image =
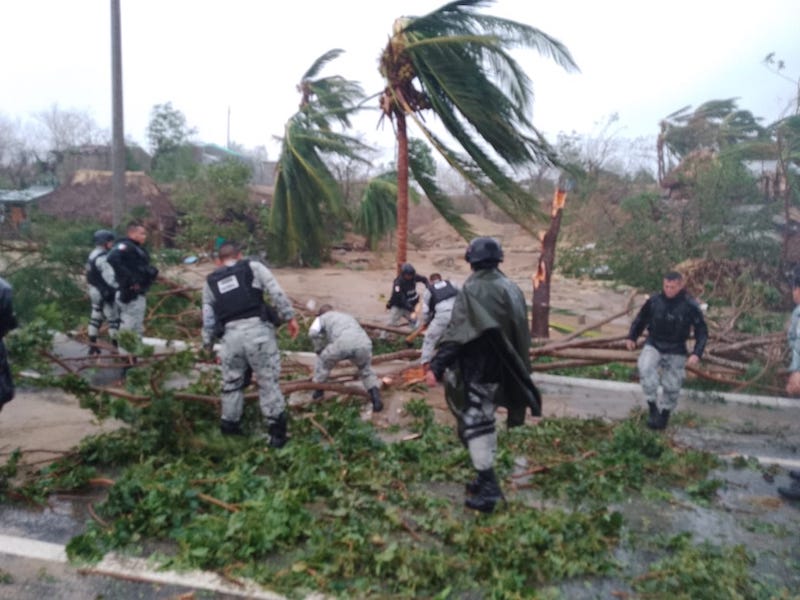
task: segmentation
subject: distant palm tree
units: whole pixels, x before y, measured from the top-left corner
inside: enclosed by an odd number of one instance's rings
[[[395,21],[393,34],[381,55],[380,71],[386,82],[380,101],[383,114],[391,120],[396,130],[398,187],[397,204],[398,247],[397,266],[406,261],[408,214],[408,178],[409,170],[407,116],[416,123],[425,137],[450,165],[488,197],[490,201],[521,224],[529,223],[530,214],[539,211],[535,199],[512,179],[504,167],[516,168],[530,163],[555,162],[554,152],[531,122],[533,95],[529,78],[508,51],[516,47],[533,48],[569,71],[578,68],[564,45],[537,29],[517,22],[477,13],[474,9],[492,4],[489,0],[455,0],[422,17],[401,18]],[[424,122],[421,112],[432,110],[466,155],[452,149]],[[445,208],[449,223],[466,238],[470,233],[465,221],[459,221],[446,198],[439,196],[437,208]],[[415,179],[429,196],[426,185],[430,180],[415,173]]]
[[[375,248],[380,238],[396,229],[397,223],[397,199],[398,177],[396,171],[389,171],[369,180],[364,192],[355,220],[355,230],[365,236],[371,248]],[[411,138],[409,142],[409,165],[416,181],[425,191],[429,200],[445,219],[460,231],[469,232],[469,224],[455,212],[447,196],[439,188],[435,180],[436,168],[428,146],[421,140]],[[422,196],[413,188],[409,188],[410,199],[417,204]]]
[[[319,57],[304,75],[297,87],[302,96],[299,110],[287,122],[277,166],[274,194],[269,222],[271,257],[278,262],[303,265],[321,263],[329,246],[327,241],[331,227],[342,220],[344,210],[340,187],[324,161],[326,156],[335,155],[362,160],[360,153],[368,148],[355,138],[333,131],[336,124],[349,128],[349,118],[359,108],[358,104],[363,98],[363,91],[358,83],[336,76],[316,78],[326,64],[341,54],[343,50],[333,49]]]
[[[724,152],[734,147],[744,148],[742,142],[764,141],[765,137],[765,129],[750,111],[739,109],[735,98],[720,100],[709,100],[692,111],[690,106],[686,106],[665,117],[660,124],[660,133],[657,141],[659,182],[663,181],[668,169],[667,158],[671,156],[680,161],[686,158],[689,154],[697,151]]]

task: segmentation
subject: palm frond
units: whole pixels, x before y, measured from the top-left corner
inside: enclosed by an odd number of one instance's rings
[[[396,173],[392,173],[370,179],[364,191],[354,223],[356,232],[365,236],[370,247],[374,249],[381,237],[396,229],[396,206],[397,192]]]
[[[334,131],[333,125],[338,122],[346,127],[349,123],[349,117],[358,107],[363,94],[358,84],[338,76],[315,78],[327,63],[341,54],[341,50],[331,50],[317,59],[304,76],[297,89],[302,93],[301,109],[289,119],[286,125],[276,172],[275,188],[269,222],[271,254],[276,262],[299,264],[318,264],[326,255],[330,237],[338,232],[346,213],[339,185],[326,163],[326,158],[333,155],[360,160],[368,147],[356,138]]]
[[[474,237],[475,233],[464,218],[457,213],[449,197],[440,189],[435,180],[435,172],[431,173],[426,163],[417,153],[409,152],[409,167],[414,179],[419,185],[436,210],[444,219],[452,227],[467,241]],[[412,144],[409,148],[415,148]]]

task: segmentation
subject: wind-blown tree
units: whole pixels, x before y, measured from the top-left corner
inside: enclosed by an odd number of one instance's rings
[[[765,133],[764,127],[759,124],[759,120],[750,111],[739,109],[735,98],[721,100],[710,100],[692,111],[690,106],[684,107],[666,117],[660,124],[660,132],[657,142],[659,184],[663,181],[668,169],[666,164],[668,155],[680,161],[693,152],[703,150],[719,153],[743,142],[763,138]]]
[[[329,228],[344,215],[344,206],[339,185],[325,162],[325,155],[336,155],[359,159],[366,146],[356,139],[333,130],[336,123],[347,128],[350,124],[350,117],[357,108],[364,95],[359,84],[339,76],[317,77],[326,64],[340,55],[343,51],[334,48],[317,59],[303,76],[297,87],[302,95],[299,110],[287,122],[277,167],[273,201],[269,222],[271,256],[275,261],[301,265],[318,264],[325,256],[328,246]]]
[[[566,47],[540,30],[522,23],[478,13],[475,9],[491,5],[490,0],[455,0],[422,17],[404,17],[395,21],[392,35],[381,56],[380,71],[386,82],[380,101],[382,112],[394,125],[397,142],[398,193],[397,198],[397,264],[405,263],[407,250],[409,167],[407,117],[417,124],[423,135],[448,163],[503,211],[523,226],[529,226],[531,214],[538,214],[539,208],[535,198],[518,184],[507,171],[532,163],[556,163],[555,154],[531,121],[533,94],[530,79],[508,50],[515,48],[533,48],[569,71],[578,69]],[[446,196],[432,197],[426,187],[429,179],[413,174],[436,208],[464,238],[472,235],[466,222],[458,216]],[[464,153],[450,147],[423,120],[423,111],[432,111]]]
[[[371,179],[365,188],[360,205],[355,217],[355,230],[365,236],[371,248],[375,248],[380,238],[397,228],[397,172],[392,170]],[[436,183],[436,166],[428,146],[422,140],[411,138],[409,142],[409,165],[416,181],[425,190],[431,202],[439,204],[439,210],[449,222],[463,223],[463,227],[468,227],[461,217],[454,212],[445,194]],[[412,186],[409,190],[410,199],[418,204],[421,196]]]

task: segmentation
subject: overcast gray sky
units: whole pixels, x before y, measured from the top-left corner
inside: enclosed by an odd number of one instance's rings
[[[728,0],[673,0],[669,3],[640,0],[498,0],[482,11],[534,25],[566,44],[582,71],[571,75],[529,53],[518,56],[535,84],[534,124],[552,138],[559,132],[593,133],[613,112],[620,115],[614,131],[626,138],[657,134],[659,119],[680,108],[713,99],[740,97],[739,106],[770,122],[782,116],[796,94],[800,68],[800,0],[763,0],[745,3]],[[186,116],[202,141],[226,144],[228,107],[231,139],[248,147],[266,145],[272,158],[278,153],[274,137],[281,135],[284,123],[295,112],[299,98],[295,85],[314,59],[331,48],[342,48],[346,52],[324,71],[360,81],[367,94],[379,93],[382,84],[376,63],[396,17],[424,15],[445,3],[431,0],[405,0],[401,3],[378,0],[294,0],[279,2],[260,0],[121,0],[125,123],[126,135],[144,144],[151,106],[169,101]],[[56,103],[63,109],[89,110],[101,127],[111,129],[110,46],[110,0],[1,0],[0,5],[0,85],[0,115],[23,119]],[[377,112],[357,122],[369,142],[391,145],[391,132],[376,130]],[[761,62],[770,51],[786,62],[785,79],[770,72]]]

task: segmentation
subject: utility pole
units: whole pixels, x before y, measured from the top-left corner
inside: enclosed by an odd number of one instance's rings
[[[126,212],[125,191],[125,177],[126,163],[124,133],[122,75],[120,0],[111,0],[111,42],[112,64],[112,224],[114,228],[118,228]]]

